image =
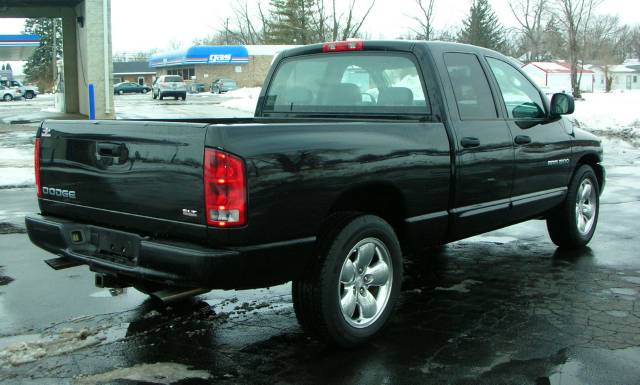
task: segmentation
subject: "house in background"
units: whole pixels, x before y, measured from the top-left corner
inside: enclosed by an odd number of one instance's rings
[[[524,65],[522,68],[528,76],[536,82],[538,86],[550,89],[552,93],[559,92],[571,93],[571,72],[568,64],[561,62],[532,62]],[[593,70],[585,69],[579,70],[578,76],[582,75],[580,82],[580,90],[583,92],[594,92],[595,82],[595,74]]]
[[[600,65],[585,65],[585,68],[591,69],[595,74],[595,90],[601,92],[607,92],[606,81],[606,75],[611,79],[610,91],[635,90],[640,90],[640,61],[637,59],[628,59],[623,64],[606,66]]]
[[[156,70],[150,67],[148,61],[129,61],[125,62],[113,62],[113,70],[114,84],[127,81],[140,84],[141,85],[151,85],[155,79],[156,75]]]

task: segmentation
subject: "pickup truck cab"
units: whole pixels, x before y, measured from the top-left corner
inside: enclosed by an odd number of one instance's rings
[[[282,52],[273,63],[259,98],[254,118],[123,121],[45,121],[37,132],[35,170],[40,214],[28,215],[26,223],[31,242],[60,257],[46,261],[56,269],[85,264],[96,273],[99,286],[132,286],[161,298],[173,298],[215,289],[259,288],[292,281],[293,306],[302,327],[322,340],[348,348],[368,340],[386,324],[398,299],[402,279],[403,255],[531,219],[546,219],[552,242],[563,247],[581,247],[589,242],[597,228],[599,196],[605,181],[600,140],[571,126],[561,118],[575,109],[572,97],[558,93],[549,100],[508,57],[486,49],[452,43],[404,41],[348,41],[305,46]]]

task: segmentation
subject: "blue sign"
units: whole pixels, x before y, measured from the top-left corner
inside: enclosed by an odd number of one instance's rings
[[[215,65],[242,64],[247,64],[249,61],[249,56],[246,47],[242,46],[194,46],[184,50],[155,54],[151,56],[149,61],[150,67],[163,67],[180,66],[192,64],[211,64]]]

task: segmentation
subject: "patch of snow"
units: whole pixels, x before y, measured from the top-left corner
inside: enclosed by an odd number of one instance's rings
[[[258,99],[261,91],[261,87],[255,87],[253,88],[242,88],[227,92],[224,96],[227,100],[219,104],[224,107],[252,113],[255,111]]]
[[[69,353],[90,346],[96,345],[107,338],[103,335],[99,335],[100,329],[82,329],[78,331],[71,329],[65,329],[56,334],[47,336],[36,340],[32,336],[22,341],[13,343],[0,351],[0,367],[10,365],[14,366],[36,361],[47,356],[54,356]]]
[[[446,287],[436,287],[435,290],[438,291],[453,291],[461,293],[466,293],[470,292],[469,287],[475,285],[483,283],[482,281],[479,281],[471,279],[468,279],[450,287],[444,288]]]
[[[34,171],[32,167],[0,167],[0,175],[2,175],[2,178],[0,178],[0,188],[5,187],[29,187],[35,185],[35,178]]]
[[[580,100],[576,101],[576,108],[573,115],[567,116],[571,120],[576,120],[580,127],[590,130],[602,130],[619,131],[630,128],[640,135],[640,111],[637,109],[640,104],[640,91],[631,91],[604,93],[583,93],[584,100]]]
[[[211,377],[208,371],[200,370],[195,370],[185,365],[177,363],[168,362],[166,363],[142,364],[127,368],[119,368],[108,372],[82,377],[76,378],[76,384],[81,385],[94,385],[113,382],[117,380],[121,380],[168,385],[186,379],[200,379],[205,380]]]

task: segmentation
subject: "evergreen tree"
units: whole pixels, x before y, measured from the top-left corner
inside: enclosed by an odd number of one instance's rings
[[[463,21],[463,28],[458,34],[458,42],[475,45],[498,51],[503,51],[506,47],[506,42],[504,29],[492,9],[488,0],[473,0],[468,18]]]
[[[54,81],[53,76],[52,58],[54,29],[54,20],[55,20],[56,42],[56,52],[58,60],[62,55],[62,24],[58,19],[48,18],[30,18],[25,21],[24,34],[35,34],[40,36],[41,42],[40,47],[38,47],[27,61],[24,67],[24,71],[27,81],[32,82],[36,82],[41,89],[51,89]]]
[[[308,44],[314,42],[314,34],[315,27],[312,14],[316,0],[271,0],[271,16],[268,41],[273,44]]]

